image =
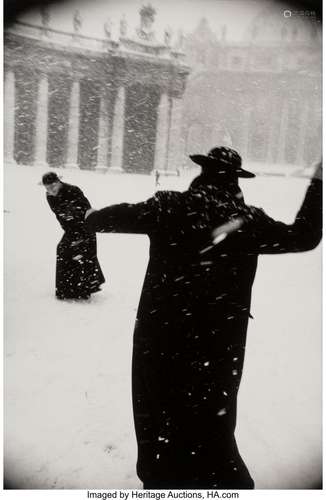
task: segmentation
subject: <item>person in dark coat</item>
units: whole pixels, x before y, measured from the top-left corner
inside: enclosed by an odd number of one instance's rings
[[[210,151],[208,155],[195,155],[190,158],[202,167],[202,172],[185,192],[161,191],[146,201],[134,204],[124,203],[107,207],[96,211],[92,209],[86,213],[88,227],[95,232],[146,233],[150,239],[149,261],[138,309],[134,335],[132,370],[133,411],[138,448],[137,472],[146,489],[253,489],[254,483],[238,450],[234,434],[236,425],[237,395],[242,374],[252,289],[259,254],[307,251],[317,246],[321,238],[321,181],[316,178],[311,181],[302,206],[293,224],[289,225],[272,220],[262,210],[246,205],[238,183],[238,177],[255,177],[252,173],[241,168],[241,157],[231,148],[218,147]]]
[[[55,214],[64,232],[63,236],[57,247],[56,266],[56,288],[55,292],[58,299],[89,299],[92,293],[99,291],[101,286],[105,281],[97,256],[96,234],[88,230],[85,224],[84,217],[86,212],[90,207],[90,203],[78,187],[62,182],[55,172],[48,172],[42,176],[42,183],[46,190],[46,198],[51,209]]]
[[[155,173],[155,187],[158,187],[160,184],[160,174],[158,170],[156,170]]]

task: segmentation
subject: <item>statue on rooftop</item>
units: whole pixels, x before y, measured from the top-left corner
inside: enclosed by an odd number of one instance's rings
[[[127,30],[128,28],[127,21],[124,13],[120,21],[120,36],[122,37],[126,37],[127,35]]]
[[[140,9],[140,26],[136,30],[138,37],[142,39],[147,41],[151,41],[155,40],[155,32],[151,29],[155,19],[156,10],[149,4],[144,6]]]
[[[185,36],[181,28],[180,30],[179,28],[178,32],[178,36],[177,47],[179,50],[183,50],[184,46],[185,38]]]
[[[108,20],[104,23],[104,30],[105,34],[109,40],[110,38],[111,40],[112,32],[112,23],[110,19],[106,19]]]
[[[164,42],[166,46],[170,47],[171,45],[172,35],[172,31],[171,27],[168,26],[165,30],[164,33]]]
[[[47,28],[49,26],[50,20],[50,14],[49,7],[46,5],[40,7],[41,20],[43,27]]]
[[[74,14],[73,21],[73,25],[75,33],[78,33],[80,30],[82,26],[82,18],[80,13],[79,10],[76,10]]]

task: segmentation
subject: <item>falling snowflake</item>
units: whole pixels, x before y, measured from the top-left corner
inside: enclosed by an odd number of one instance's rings
[[[217,414],[218,416],[222,416],[226,414],[227,413],[226,408],[224,408],[220,410]]]

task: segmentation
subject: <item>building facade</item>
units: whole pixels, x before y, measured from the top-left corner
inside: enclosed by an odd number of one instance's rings
[[[4,49],[5,75],[5,98],[4,145],[6,162],[19,164],[149,173],[155,170],[170,172],[191,164],[189,154],[206,152],[218,143],[236,148],[245,160],[292,165],[306,165],[320,158],[322,139],[321,54],[322,44],[320,26],[313,12],[297,12],[289,18],[275,8],[263,9],[246,29],[240,42],[229,41],[227,25],[213,30],[206,19],[202,19],[193,33],[179,36],[174,46],[171,31],[166,30],[163,42],[159,42],[153,29],[155,10],[149,4],[140,10],[140,22],[133,35],[129,35],[125,17],[120,20],[119,36],[113,39],[111,22],[104,23],[105,39],[82,35],[82,20],[77,10],[73,19],[71,33],[50,28],[49,14],[43,9],[40,25],[17,23],[6,30]]]
[[[192,153],[206,151],[216,144],[232,145],[247,160],[252,161],[296,165],[308,164],[321,158],[322,130],[321,52],[322,48],[321,27],[314,11],[297,11],[287,18],[288,12],[275,5],[271,8],[262,9],[243,34],[242,40],[236,43],[228,40],[227,26],[221,26],[218,31],[213,31],[207,19],[202,19],[195,31],[185,38],[184,48],[187,63],[192,67],[184,99],[183,126],[184,153],[185,164],[190,166],[188,155]]]
[[[180,165],[182,150],[180,143],[182,101],[189,69],[183,62],[183,54],[166,43],[159,43],[152,28],[156,11],[148,5],[140,10],[140,24],[134,36],[129,37],[124,20],[120,22],[120,35],[118,40],[112,40],[109,25],[105,25],[106,39],[85,37],[81,32],[81,18],[75,13],[72,34],[49,28],[48,16],[44,12],[40,26],[23,23],[12,24],[5,32],[4,57],[5,79],[4,91],[5,103],[4,139],[5,161],[9,163],[55,167],[75,167],[83,169],[113,170],[144,173],[149,173],[153,170],[174,171]]]

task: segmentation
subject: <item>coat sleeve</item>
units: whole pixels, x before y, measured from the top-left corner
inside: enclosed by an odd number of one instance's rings
[[[86,226],[89,231],[98,232],[133,233],[144,234],[148,234],[154,231],[159,222],[159,214],[160,210],[159,206],[158,197],[155,196],[144,202],[134,204],[124,203],[109,206],[91,213],[86,219]]]
[[[301,252],[314,249],[320,242],[322,235],[322,182],[318,179],[313,179],[308,188],[300,210],[298,212],[293,224],[286,224],[280,221],[276,221],[268,216],[261,210],[250,207],[247,213],[242,217],[243,225],[238,231],[225,240],[226,247],[233,248],[237,247],[241,251],[259,254],[278,254],[292,252]]]

